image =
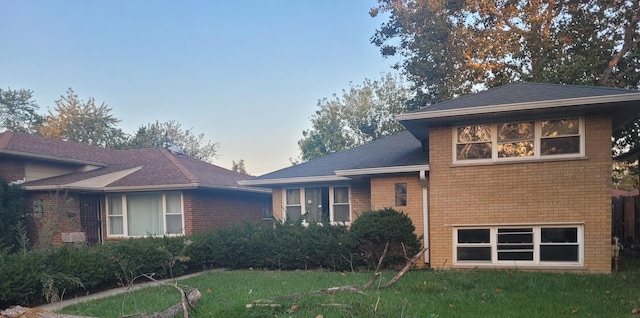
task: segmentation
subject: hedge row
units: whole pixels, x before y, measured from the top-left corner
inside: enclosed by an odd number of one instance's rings
[[[0,253],[0,309],[13,305],[34,306],[61,295],[71,296],[113,287],[127,285],[143,273],[155,273],[155,278],[168,278],[191,272],[214,268],[246,269],[250,268],[290,270],[297,269],[314,269],[345,270],[371,263],[385,246],[379,242],[403,240],[410,253],[417,241],[412,224],[405,214],[387,210],[364,213],[353,223],[351,232],[344,226],[285,224],[248,223],[188,237],[171,237],[130,239],[89,247],[66,246],[44,251],[36,250],[21,254]],[[358,223],[362,223],[371,230],[359,229]],[[77,281],[83,282],[79,287]]]

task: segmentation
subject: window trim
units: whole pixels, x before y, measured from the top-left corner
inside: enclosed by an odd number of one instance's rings
[[[505,266],[540,267],[584,267],[584,224],[580,223],[548,223],[543,224],[501,224],[479,225],[452,225],[452,244],[453,266],[464,266],[466,265],[477,266],[507,267]],[[560,261],[544,261],[540,260],[540,254],[541,246],[550,244],[541,242],[541,230],[544,228],[577,228],[577,242],[574,244],[578,246],[578,261],[574,262]],[[518,261],[510,260],[498,260],[498,241],[497,239],[498,229],[507,229],[532,228],[533,232],[533,260],[522,260]],[[458,260],[458,255],[457,248],[462,246],[465,247],[491,247],[491,260],[483,261],[463,261]],[[458,243],[458,230],[471,230],[474,229],[490,229],[490,243]]]
[[[567,117],[543,119],[539,120],[522,120],[498,122],[487,124],[479,124],[461,125],[455,126],[451,129],[452,133],[452,160],[454,165],[459,164],[463,165],[476,164],[484,164],[535,161],[544,161],[548,160],[581,158],[585,156],[585,131],[584,116],[569,116]],[[564,119],[578,119],[578,131],[580,151],[577,153],[545,155],[541,155],[541,139],[551,139],[542,136],[542,121],[561,120]],[[511,123],[515,123],[534,122],[534,156],[512,157],[506,157],[500,158],[498,155],[498,141],[497,130],[499,125]],[[457,154],[457,147],[459,144],[486,143],[487,141],[480,142],[458,143],[458,129],[470,126],[490,126],[491,140],[489,141],[491,145],[491,158],[483,159],[458,159]],[[575,137],[577,135],[567,135]]]
[[[155,237],[168,236],[185,236],[185,224],[184,201],[184,195],[182,191],[166,191],[162,192],[143,192],[146,194],[161,194],[162,210],[163,233],[151,235]],[[119,194],[110,194],[106,195],[105,205],[106,213],[106,233],[108,238],[134,238],[143,237],[147,235],[129,235],[127,203],[127,195],[131,193],[123,193]],[[178,215],[178,213],[167,213],[167,203],[166,196],[170,193],[180,193],[181,211],[181,220],[182,224],[181,233],[167,234],[167,216]],[[122,214],[114,215],[116,217],[122,217],[123,234],[112,234],[110,230],[111,229],[110,204],[110,197],[121,197],[121,208]]]
[[[296,188],[292,187],[283,188],[282,194],[283,206],[283,210],[282,217],[285,222],[287,219],[287,207],[292,206],[300,206],[301,210],[302,225],[309,225],[304,216],[307,214],[305,194],[305,190],[308,188],[328,188],[329,200],[329,210],[330,224],[335,225],[343,225],[341,224],[349,225],[352,221],[352,200],[351,187],[348,185],[334,185],[330,186],[312,186]],[[335,222],[334,207],[336,205],[349,205],[349,221],[345,222]],[[347,188],[348,198],[348,203],[335,203],[334,194],[334,188]],[[298,190],[300,194],[300,205],[288,205],[286,194],[288,190]]]

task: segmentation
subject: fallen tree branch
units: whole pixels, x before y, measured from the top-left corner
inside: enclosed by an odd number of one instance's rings
[[[31,318],[94,318],[96,317],[81,316],[71,315],[52,313],[45,310],[40,309],[36,308],[31,308],[19,306],[13,306],[0,312],[0,318],[22,318],[26,317]]]
[[[387,240],[383,253],[380,258],[373,276],[372,277],[369,282],[365,285],[363,289],[367,290],[368,289],[372,286],[379,276],[381,276],[380,268],[381,268],[383,261],[386,256],[390,244],[389,240]]]
[[[391,279],[388,283],[383,286],[385,288],[390,286],[394,284],[411,268],[420,257],[422,255],[429,249],[427,248],[422,248],[419,252],[408,261],[404,268],[395,275],[393,279]]]

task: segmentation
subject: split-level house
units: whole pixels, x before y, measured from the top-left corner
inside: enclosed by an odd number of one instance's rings
[[[273,189],[273,214],[277,219],[350,224],[364,211],[390,207],[405,213],[410,217],[428,250],[421,265],[436,268],[512,268],[546,270],[609,272],[611,268],[611,132],[640,114],[640,92],[611,88],[529,83],[514,83],[442,102],[396,116],[407,130],[395,135],[241,182],[245,185]]]
[[[84,240],[91,244],[130,237],[173,235],[187,235],[247,221],[259,221],[272,218],[271,205],[271,194],[269,190],[237,185],[239,181],[250,177],[202,161],[187,157],[176,151],[160,148],[117,150],[8,131],[0,134],[0,176],[8,182],[21,184],[27,195],[28,212],[35,225],[54,220],[56,233],[49,233],[54,244]],[[38,234],[31,232],[32,239]]]

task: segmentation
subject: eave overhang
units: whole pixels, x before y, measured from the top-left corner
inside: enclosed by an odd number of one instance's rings
[[[282,178],[274,179],[250,180],[246,180],[238,181],[238,184],[245,186],[250,186],[265,187],[269,188],[283,185],[288,184],[319,183],[322,182],[337,182],[350,181],[351,178],[333,175],[328,176],[323,176],[301,177]]]
[[[423,171],[429,171],[429,164],[425,165],[399,166],[384,167],[368,168],[357,169],[339,170],[335,171],[336,175],[345,177],[354,176],[365,176],[385,174],[406,173],[416,172]]]
[[[270,190],[256,188],[256,189],[228,186],[222,186],[202,185],[198,183],[189,183],[185,184],[157,185],[128,186],[106,187],[76,186],[71,184],[61,185],[50,185],[28,186],[24,186],[24,190],[37,191],[66,190],[84,192],[101,192],[105,193],[126,192],[143,192],[156,191],[179,190],[187,190],[202,189],[228,191],[238,191],[242,192],[266,194],[270,193]]]
[[[636,116],[640,109],[640,93],[623,94],[564,99],[519,103],[492,105],[439,110],[426,110],[400,114],[395,117],[415,136],[422,140],[428,140],[429,128],[454,124],[477,123],[507,120],[521,120],[535,118],[542,119],[546,117],[567,116],[576,116],[591,113],[610,113],[612,117],[612,130],[618,129]]]

